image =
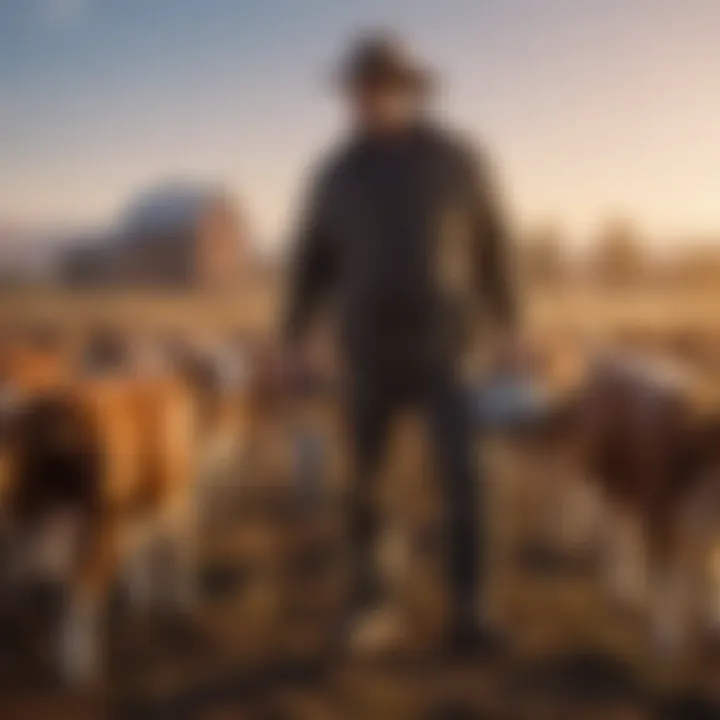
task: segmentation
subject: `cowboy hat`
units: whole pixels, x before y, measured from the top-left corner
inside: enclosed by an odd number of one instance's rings
[[[419,93],[426,93],[435,85],[435,78],[432,71],[415,58],[405,45],[394,36],[387,34],[371,34],[359,39],[352,48],[341,70],[340,81],[345,88],[352,89],[374,87],[391,87],[407,89]]]

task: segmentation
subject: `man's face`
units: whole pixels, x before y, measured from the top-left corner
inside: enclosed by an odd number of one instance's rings
[[[386,85],[375,85],[356,88],[351,95],[352,111],[359,126],[372,132],[386,133],[400,130],[412,123],[418,113],[418,100],[416,94],[410,89],[396,85],[388,84]]]

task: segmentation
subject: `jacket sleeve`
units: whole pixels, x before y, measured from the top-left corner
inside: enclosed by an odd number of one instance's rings
[[[517,288],[514,273],[514,260],[511,245],[511,239],[501,200],[491,173],[484,158],[472,151],[466,151],[465,164],[469,194],[472,240],[472,257],[476,288],[482,304],[492,321],[501,327],[514,328],[518,322],[518,305]]]
[[[289,291],[284,320],[283,333],[286,341],[293,343],[300,339],[307,329],[318,306],[326,297],[334,281],[336,269],[335,253],[327,222],[328,210],[328,177],[324,174],[315,178],[309,198],[301,215],[291,251],[291,260],[289,272]]]

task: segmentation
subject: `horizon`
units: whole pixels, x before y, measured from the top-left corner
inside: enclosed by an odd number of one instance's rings
[[[610,0],[600,6],[553,0],[540,5],[531,0],[478,3],[450,0],[441,5],[422,0],[409,7],[400,0],[377,0],[351,5],[322,0],[229,3],[218,0],[8,0],[0,9],[0,94],[9,100],[0,112],[0,226],[108,225],[139,189],[174,176],[220,181],[237,198],[265,248],[279,247],[289,231],[310,165],[342,128],[342,109],[328,82],[345,46],[358,30],[370,27],[394,27],[438,70],[445,83],[437,105],[439,114],[491,151],[517,225],[522,228],[557,226],[561,235],[580,245],[610,218],[630,218],[643,236],[660,245],[692,237],[720,241],[720,209],[713,192],[720,187],[720,145],[715,128],[720,102],[709,89],[720,85],[714,28],[720,23],[720,4],[709,0],[691,0],[681,5],[668,0]]]

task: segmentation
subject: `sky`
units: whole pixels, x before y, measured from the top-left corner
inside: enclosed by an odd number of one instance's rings
[[[347,44],[360,31],[379,27],[396,29],[439,73],[444,82],[436,102],[438,114],[489,151],[513,216],[522,229],[551,225],[571,240],[582,241],[608,218],[630,217],[647,237],[662,243],[689,237],[720,237],[720,0],[0,0],[0,223],[108,224],[136,190],[173,177],[223,182],[240,201],[261,243],[281,243],[288,236],[310,164],[334,141],[345,119],[342,102],[330,79]]]

